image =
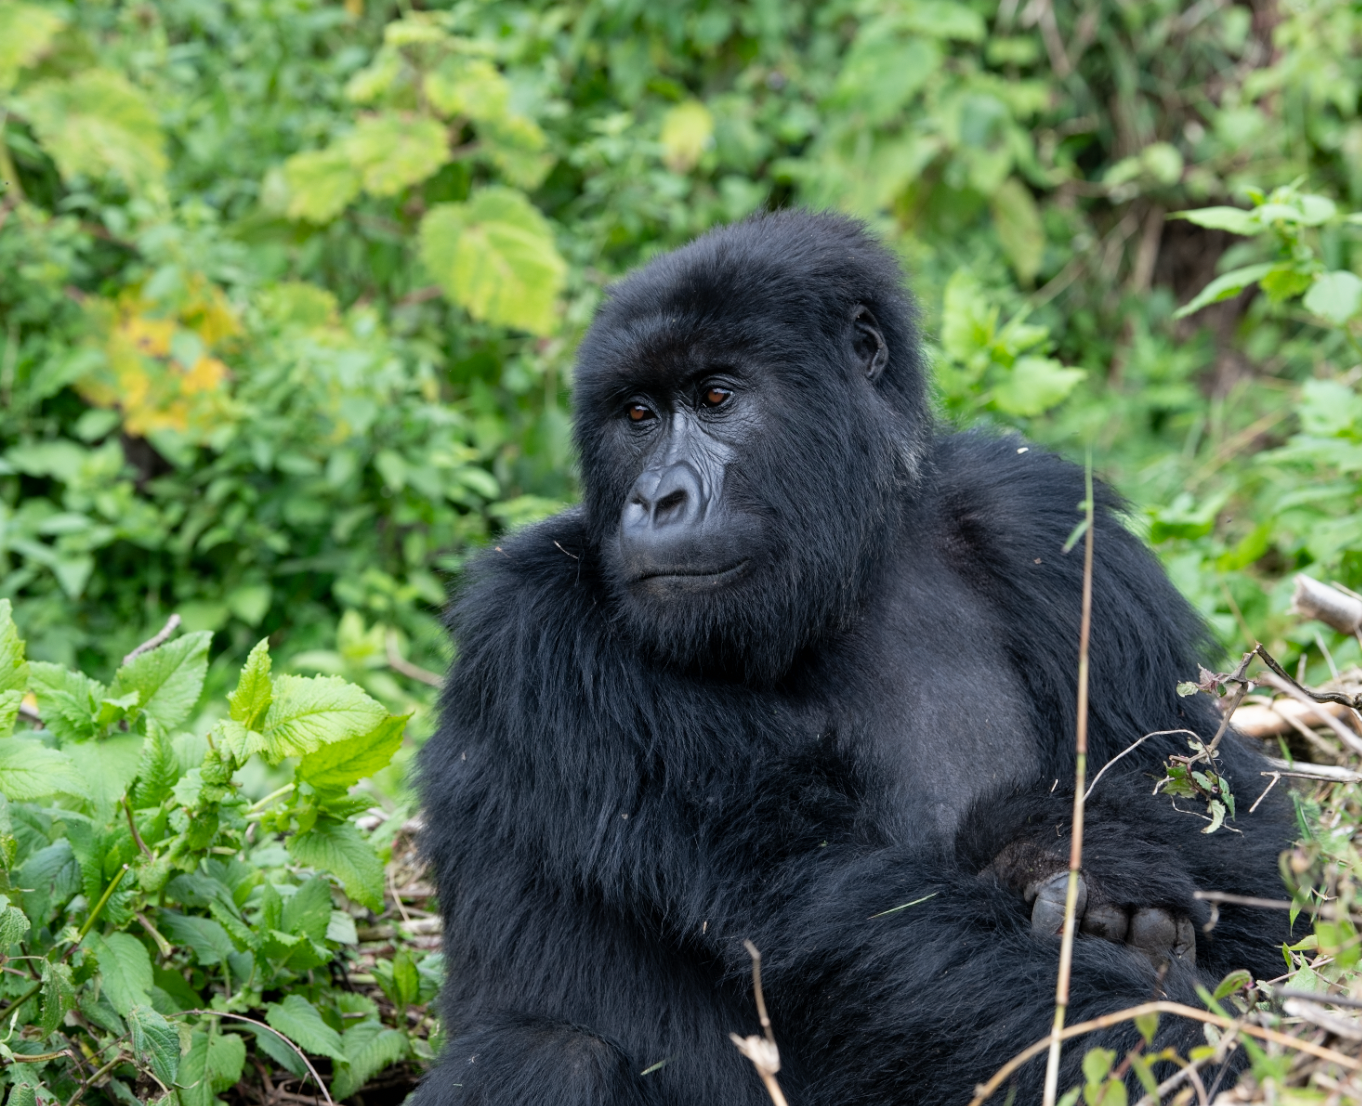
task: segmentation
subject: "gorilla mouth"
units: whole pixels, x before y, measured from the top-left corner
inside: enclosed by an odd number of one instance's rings
[[[637,579],[638,584],[650,587],[658,586],[688,590],[701,590],[720,585],[737,578],[742,574],[749,564],[749,559],[744,559],[732,565],[718,570],[704,569],[673,568],[643,573]]]

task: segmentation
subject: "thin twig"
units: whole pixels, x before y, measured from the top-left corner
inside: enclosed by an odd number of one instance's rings
[[[1066,1040],[1119,1024],[1150,1013],[1166,1013],[1237,1031],[1264,1040],[1279,1044],[1351,1070],[1362,1072],[1362,1061],[1339,1052],[1275,1030],[1240,1022],[1175,1002],[1159,1000],[1145,1003],[1067,1027],[1059,1035]],[[1017,1069],[1049,1048],[1051,1039],[1048,1035],[1015,1056],[999,1069],[988,1082],[977,1087],[969,1106],[982,1106]]]
[[[1118,761],[1138,747],[1145,741],[1156,736],[1165,736],[1175,734],[1186,734],[1199,739],[1200,735],[1194,731],[1186,729],[1173,729],[1153,732],[1144,735],[1108,761],[1099,771],[1093,779],[1084,797],[1085,802],[1089,799],[1097,784],[1105,773]]]
[[[1308,762],[1288,762],[1277,758],[1265,757],[1266,762],[1273,767],[1273,772],[1264,772],[1260,775],[1280,774],[1287,777],[1300,778],[1342,783],[1355,783],[1362,782],[1362,773],[1338,766],[1317,764]]]
[[[1249,809],[1250,814],[1254,813],[1257,808],[1282,778],[1282,773],[1278,772],[1270,773],[1272,778],[1268,785]],[[1261,773],[1264,775],[1270,774],[1268,773]]]
[[[1087,749],[1089,651],[1091,625],[1095,519],[1091,457],[1089,455],[1086,472],[1084,571],[1082,589],[1077,689],[1075,786],[1073,807],[1069,871],[1056,991],[1055,1010],[1050,1041],[1043,1100],[1044,1106],[1054,1106],[1057,1094],[1062,1032],[1068,1005],[1083,842]]]
[[[125,811],[132,836],[140,851],[149,859],[154,860],[154,855],[142,838],[135,823],[133,808],[126,794],[122,798],[122,805]]]
[[[181,624],[181,618],[177,613],[173,613],[165,625],[158,633],[135,648],[124,656],[122,663],[126,665],[142,654],[153,650],[166,642]]]
[[[780,1069],[779,1051],[775,1041],[771,1022],[766,1009],[760,974],[761,953],[750,940],[745,940],[744,945],[752,960],[754,992],[759,1018],[765,1036],[750,1035],[744,1038],[735,1033],[730,1033],[730,1038],[741,1053],[751,1061],[775,1106],[789,1106],[775,1077]]]
[[[395,632],[389,631],[385,639],[386,659],[389,666],[401,674],[438,689],[443,687],[444,681],[441,676],[414,664],[402,656],[398,648],[398,640]]]
[[[171,1017],[198,1015],[225,1018],[241,1021],[261,1028],[275,1035],[297,1054],[305,1065],[329,1106],[335,1105],[324,1083],[304,1051],[289,1038],[264,1022],[243,1015],[207,1009],[192,1009],[165,1015]]]
[[[1314,708],[1310,692],[1301,688],[1289,677],[1284,677],[1271,672],[1260,675],[1259,680],[1286,694],[1292,698]],[[1319,709],[1316,714],[1339,738],[1346,747],[1356,754],[1362,755],[1362,738],[1340,720]]]

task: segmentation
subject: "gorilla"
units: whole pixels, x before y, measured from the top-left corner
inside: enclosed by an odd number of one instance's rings
[[[583,504],[505,539],[470,566],[449,621],[459,652],[442,698],[440,725],[420,757],[426,840],[446,929],[443,1055],[414,1095],[420,1106],[472,1103],[506,1106],[758,1106],[767,1092],[728,1036],[757,1029],[746,940],[759,947],[786,1097],[798,1104],[967,1103],[974,1086],[1050,1028],[1073,790],[1082,553],[1064,553],[1085,495],[1083,471],[1013,436],[948,430],[933,420],[915,315],[895,260],[859,223],[833,215],[784,210],[720,229],[650,263],[614,287],[581,345],[575,380],[575,438],[581,461]],[[1087,802],[1081,936],[1075,941],[1070,1023],[1161,996],[1198,1005],[1195,988],[1241,966],[1264,978],[1278,974],[1286,915],[1227,905],[1209,933],[1197,888],[1280,899],[1279,854],[1292,838],[1291,804],[1274,793],[1249,815],[1263,763],[1232,733],[1221,746],[1224,774],[1243,795],[1236,821],[1210,836],[1197,810],[1152,792],[1166,756],[1188,752],[1185,732],[1152,737],[1110,767]],[[1093,772],[1151,731],[1216,732],[1220,714],[1208,697],[1179,698],[1177,687],[1213,649],[1203,625],[1123,522],[1118,497],[1097,489],[1088,749]],[[1063,1087],[1074,1085],[1086,1046],[1134,1047],[1129,1023],[1067,1045]],[[1200,1043],[1200,1025],[1165,1017],[1155,1047]],[[1017,1102],[1038,1100],[1043,1058],[1017,1073]]]

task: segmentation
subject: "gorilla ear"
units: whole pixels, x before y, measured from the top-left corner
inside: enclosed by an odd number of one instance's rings
[[[888,349],[878,323],[870,310],[861,304],[853,310],[851,339],[854,356],[863,369],[867,379],[874,383],[888,364]]]

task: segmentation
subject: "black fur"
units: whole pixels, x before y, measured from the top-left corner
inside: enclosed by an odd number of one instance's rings
[[[427,836],[446,925],[445,1054],[416,1094],[418,1104],[761,1104],[765,1091],[727,1036],[757,1031],[744,937],[757,943],[783,1065],[780,1080],[791,1103],[960,1103],[1003,1062],[1049,1029],[1059,941],[1033,933],[1021,894],[991,876],[991,861],[1018,840],[1066,854],[1073,760],[1082,552],[1061,553],[1084,493],[1081,471],[1012,437],[946,433],[931,425],[914,321],[894,262],[855,222],[787,212],[714,232],[623,281],[603,308],[579,355],[577,432],[586,503],[504,541],[473,564],[450,621],[460,652],[443,697],[441,725],[420,758]],[[740,582],[679,604],[633,592],[620,581],[617,520],[641,463],[619,411],[640,389],[651,395],[718,364],[752,392],[721,494],[750,518],[763,555]],[[1236,833],[1201,834],[1206,822],[1150,792],[1162,757],[1187,748],[1178,735],[1148,740],[1102,779],[1089,803],[1084,873],[1107,899],[1207,918],[1195,888],[1280,897],[1276,858],[1290,837],[1289,804],[1273,795],[1249,816],[1262,765],[1234,736],[1225,743],[1226,770],[1241,800]],[[1213,653],[1201,623],[1119,518],[1120,502],[1102,489],[1096,527],[1089,762],[1093,772],[1145,732],[1186,727],[1209,736],[1218,716],[1206,698],[1179,699],[1174,688]],[[1198,969],[1174,965],[1163,980],[1138,952],[1087,936],[1075,943],[1071,1023],[1161,994],[1196,1005],[1195,985],[1238,967],[1275,975],[1284,917],[1226,907],[1210,936],[1198,931]],[[890,354],[882,374],[863,373],[845,338],[858,305],[870,311]],[[1066,1049],[1066,1086],[1086,1046],[1131,1047],[1138,1036],[1124,1025]],[[1183,1045],[1200,1039],[1200,1026],[1165,1019],[1160,1038]],[[1021,1071],[1018,1103],[1035,1100],[1044,1060]]]

